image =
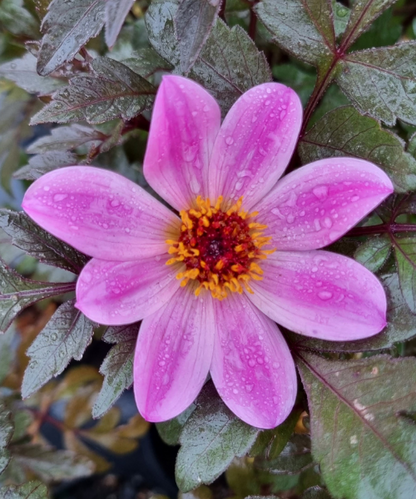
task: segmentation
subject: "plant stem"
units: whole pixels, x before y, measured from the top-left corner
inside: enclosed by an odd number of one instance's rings
[[[346,233],[345,236],[349,237],[369,235],[392,234],[396,233],[405,232],[416,232],[416,224],[405,224],[389,223],[372,226],[355,227]]]

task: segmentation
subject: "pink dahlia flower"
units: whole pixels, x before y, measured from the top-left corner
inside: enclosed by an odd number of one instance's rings
[[[244,421],[259,428],[274,428],[288,416],[295,402],[297,383],[294,363],[286,343],[275,321],[291,330],[315,338],[343,341],[365,338],[378,333],[386,324],[386,295],[377,277],[349,257],[319,250],[342,236],[394,190],[385,172],[369,162],[351,158],[328,158],[305,166],[281,178],[296,145],[302,117],[301,103],[293,90],[277,83],[266,83],[250,89],[235,103],[221,125],[219,104],[200,85],[179,76],[165,76],[157,94],[143,171],[150,186],[178,212],[179,216],[135,184],[113,172],[80,166],[58,169],[43,176],[28,189],[22,206],[29,216],[45,229],[93,258],[81,272],[76,287],[77,306],[88,318],[106,325],[122,325],[142,320],[134,363],[134,392],[139,411],[149,421],[163,421],[177,416],[195,400],[209,373],[220,395],[229,408]]]

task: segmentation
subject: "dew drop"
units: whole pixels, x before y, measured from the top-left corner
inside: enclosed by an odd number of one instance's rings
[[[324,199],[328,194],[328,187],[324,185],[320,185],[322,186],[318,186],[313,189],[313,194],[319,199]]]
[[[232,145],[234,143],[234,139],[230,136],[228,136],[225,140],[226,144],[228,145]]]
[[[322,291],[318,293],[318,296],[320,299],[325,301],[331,299],[333,295],[332,292],[326,291]]]

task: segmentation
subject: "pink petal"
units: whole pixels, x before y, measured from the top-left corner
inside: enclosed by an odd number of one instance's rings
[[[380,332],[386,324],[386,298],[384,290],[378,279],[362,265],[347,257],[325,251],[285,252],[277,251],[261,263],[265,278],[261,281],[249,281],[254,293],[248,296],[252,302],[269,317],[290,330],[312,337],[336,341],[345,341],[365,338]]]
[[[109,325],[119,325],[128,324],[138,321],[160,309],[174,294],[181,284],[176,278],[178,270],[177,266],[167,266],[166,262],[171,256],[167,255],[144,258],[138,261],[116,262],[93,259],[84,267],[77,282],[76,292],[77,300],[76,307],[82,311],[88,318],[99,323]]]
[[[212,299],[208,293],[204,294],[203,299],[195,296],[192,287],[188,285],[178,290],[174,296],[163,308],[143,320],[139,334],[134,361],[134,389],[136,401],[139,411],[146,420],[154,422],[164,421],[178,415],[193,402],[203,385],[208,373],[212,357],[214,330]]]
[[[273,428],[283,422],[289,414],[295,402],[297,385],[294,363],[288,347],[276,324],[268,318],[249,302],[245,296],[233,293],[222,301],[214,300],[216,335],[211,371],[211,376],[220,395],[226,404],[237,416],[250,425],[261,428]]]
[[[146,179],[156,192],[178,211],[192,207],[197,196],[207,197],[208,164],[214,141],[220,126],[220,109],[214,98],[198,84],[188,79],[177,76],[165,76],[159,88],[155,102],[144,164],[144,172]]]
[[[127,179],[113,172],[93,167],[75,166],[55,170],[43,176],[34,182],[26,192],[22,205],[27,214],[38,224],[49,232],[86,254],[103,260],[126,261],[164,253],[169,249],[165,240],[178,238],[180,221],[174,214],[143,189]]]
[[[330,244],[339,238],[383,201],[393,190],[393,186],[387,175],[379,168],[373,164],[364,160],[349,158],[328,158],[304,166],[284,177],[266,197],[254,207],[259,213],[256,221],[269,226],[264,235],[273,236],[273,245],[280,250],[306,250],[320,248]]]
[[[215,199],[222,194],[226,201],[235,200],[244,195],[244,208],[249,209],[266,194],[282,174],[290,159],[296,144],[302,119],[302,108],[298,95],[291,89],[279,83],[265,83],[249,90],[240,97],[226,116],[214,146],[210,168],[210,198]]]

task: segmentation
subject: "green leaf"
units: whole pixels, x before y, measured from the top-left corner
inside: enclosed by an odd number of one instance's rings
[[[415,92],[416,80],[416,41],[399,43],[393,46],[366,50],[352,53],[345,56],[339,63],[343,70],[337,76],[336,80],[342,90],[357,107],[362,114],[366,114],[382,121],[390,126],[395,125],[396,119],[400,119],[407,123],[416,124],[416,96]]]
[[[180,56],[180,61],[179,65],[181,73],[187,75],[195,62],[213,27],[221,4],[221,0],[182,0],[177,11],[174,19],[174,23]]]
[[[36,39],[39,35],[39,30],[38,23],[36,20],[24,6],[23,0],[2,0],[0,7],[0,24],[4,26],[9,32],[18,37],[22,36]]]
[[[94,472],[94,465],[90,460],[83,456],[76,456],[73,452],[65,450],[56,450],[34,444],[27,444],[14,447],[13,459],[21,466],[26,469],[30,469],[33,473],[43,481],[49,483],[53,481],[66,480],[89,476]]]
[[[52,102],[46,106],[32,118],[31,124],[37,124],[47,122],[55,122],[59,123],[84,120],[91,124],[102,123],[120,117],[128,120],[139,114],[150,107],[156,89],[149,82],[120,62],[104,57],[98,57],[91,62],[92,73],[73,77],[68,86],[54,93]]]
[[[12,413],[6,406],[3,402],[0,402],[0,475],[10,462],[10,452],[6,447],[9,443],[13,435],[14,429],[14,424],[12,418]]]
[[[270,460],[256,461],[256,466],[262,469],[266,469],[275,474],[297,474],[313,465],[313,459],[311,454],[310,441],[310,437],[307,435],[303,435],[294,434],[290,438],[278,456]]]
[[[174,66],[180,65],[180,55],[178,45],[174,30],[174,20],[178,6],[178,0],[153,0],[146,13],[145,22],[150,44],[164,59]]]
[[[0,65],[0,76],[8,79],[14,82],[19,87],[23,89],[29,93],[33,93],[41,95],[45,95],[51,93],[66,83],[64,81],[50,77],[45,77],[38,75],[36,68],[37,59],[30,53],[26,53],[22,58],[13,60]]]
[[[51,134],[40,138],[35,141],[26,149],[29,154],[42,154],[54,151],[62,150],[63,151],[73,150],[85,144],[89,144],[91,146],[96,146],[106,138],[106,135],[92,128],[77,124],[71,124],[73,125],[57,127],[51,130]]]
[[[180,439],[181,447],[177,457],[175,474],[178,487],[186,493],[202,483],[210,483],[218,477],[229,465],[235,456],[240,457],[246,454],[253,444],[258,433],[258,429],[251,427],[236,417],[223,403],[214,389],[213,384],[209,382],[204,388],[197,402],[197,407],[184,426]]]
[[[374,273],[378,271],[384,264],[386,262],[391,250],[391,243],[390,238],[386,235],[380,235],[382,236],[369,238],[355,251],[354,258],[372,272]]]
[[[14,173],[13,177],[18,179],[31,180],[35,180],[37,179],[46,173],[65,166],[70,166],[79,163],[77,155],[71,152],[54,150],[56,151],[51,151],[31,157],[28,164],[23,166]]]
[[[415,317],[411,312],[403,298],[400,288],[398,275],[395,273],[381,276],[381,281],[386,291],[388,308],[387,313],[387,324],[384,330],[375,336],[366,339],[348,342],[342,342],[318,340],[309,338],[292,333],[287,336],[295,343],[296,348],[330,352],[354,352],[377,351],[392,347],[395,343],[406,341],[416,336],[416,324]]]
[[[75,290],[75,283],[53,283],[33,281],[22,277],[16,272],[10,268],[0,259],[0,331],[5,332],[13,320],[23,309],[32,304],[49,297],[61,295],[65,293]]]
[[[136,324],[125,326],[108,328],[102,339],[109,343],[116,343],[107,354],[100,368],[100,373],[104,376],[103,385],[94,403],[92,414],[93,418],[100,418],[109,410],[120,396],[124,390],[129,388],[133,382],[133,363],[135,347],[139,326]]]
[[[338,2],[334,1],[333,4],[334,26],[336,38],[339,38],[345,31],[351,14],[351,10],[349,8]]]
[[[386,356],[378,356],[367,359],[344,361],[330,361],[302,351],[297,360],[303,383],[308,397],[311,420],[312,450],[314,457],[320,465],[326,485],[334,498],[351,499],[401,499],[413,496],[416,489],[416,463],[414,452],[416,441],[416,427],[403,415],[416,410],[416,394],[414,388],[416,381],[416,358],[392,360]]]
[[[144,78],[149,79],[156,73],[160,71],[163,72],[167,72],[172,70],[173,66],[156,52],[153,48],[144,48],[132,53],[130,58],[121,61],[133,71]]]
[[[45,484],[41,482],[33,480],[27,483],[20,485],[13,485],[0,489],[0,496],[4,499],[47,499],[50,497],[49,492]]]
[[[181,434],[184,426],[195,409],[197,407],[193,402],[186,410],[176,417],[170,420],[156,424],[157,431],[164,442],[169,445],[179,445],[180,439]]]
[[[39,74],[43,76],[47,75],[68,61],[72,60],[81,48],[91,38],[96,36],[104,25],[104,15],[105,1],[101,0],[71,0],[71,5],[69,6],[66,0],[54,0],[49,4],[48,12],[44,18],[42,24],[42,31],[44,34],[38,58],[37,70]]]
[[[261,431],[250,451],[250,456],[256,456],[256,464],[269,461],[277,458],[286,445],[294,430],[302,411],[296,407],[286,420],[276,428],[268,430]]]
[[[353,107],[349,106],[336,109],[328,113],[309,130],[300,142],[299,151],[303,164],[325,158],[344,156],[360,158],[373,162],[385,170],[395,185],[397,192],[403,192],[416,189],[416,159],[404,150],[404,144],[401,139],[389,131],[382,129],[377,121],[369,117],[363,117]]]
[[[38,335],[27,351],[30,360],[25,372],[22,385],[22,398],[28,397],[44,385],[52,378],[61,374],[72,358],[80,360],[92,338],[94,324],[78,310],[74,308],[74,301],[67,301],[59,307],[43,330]]]
[[[335,33],[333,23],[332,7],[330,2],[318,0],[295,0],[288,2],[278,2],[274,0],[264,0],[255,6],[254,10],[271,34],[274,41],[285,50],[301,60],[315,66],[320,66],[330,60],[335,49]]]
[[[289,86],[296,91],[302,102],[305,107],[307,103],[315,85],[316,79],[316,75],[303,66],[299,66],[293,63],[285,63],[287,64],[274,65],[272,69],[273,75],[278,81]]]
[[[80,272],[87,262],[89,258],[62,241],[56,238],[33,222],[24,212],[14,212],[2,209],[0,212],[0,226],[11,239],[12,244],[21,249],[41,262],[50,265],[62,268],[76,274]]]
[[[124,21],[130,10],[135,0],[107,0],[105,4],[105,39],[109,48],[113,47],[117,39],[117,37],[123,25]]]
[[[341,46],[345,52],[347,51],[357,38],[361,36],[382,13],[398,0],[364,0],[362,1],[354,1],[352,7],[351,13],[348,25],[341,42]]]
[[[416,237],[412,234],[407,235],[395,234],[392,237],[392,242],[394,249],[397,265],[401,291],[406,302],[412,312],[416,314]]]
[[[270,69],[263,53],[259,51],[246,32],[240,26],[235,26],[231,29],[219,18],[212,31],[191,71],[190,76],[202,85],[216,98],[224,114],[228,111],[232,104],[246,91],[254,86],[271,80]]]

